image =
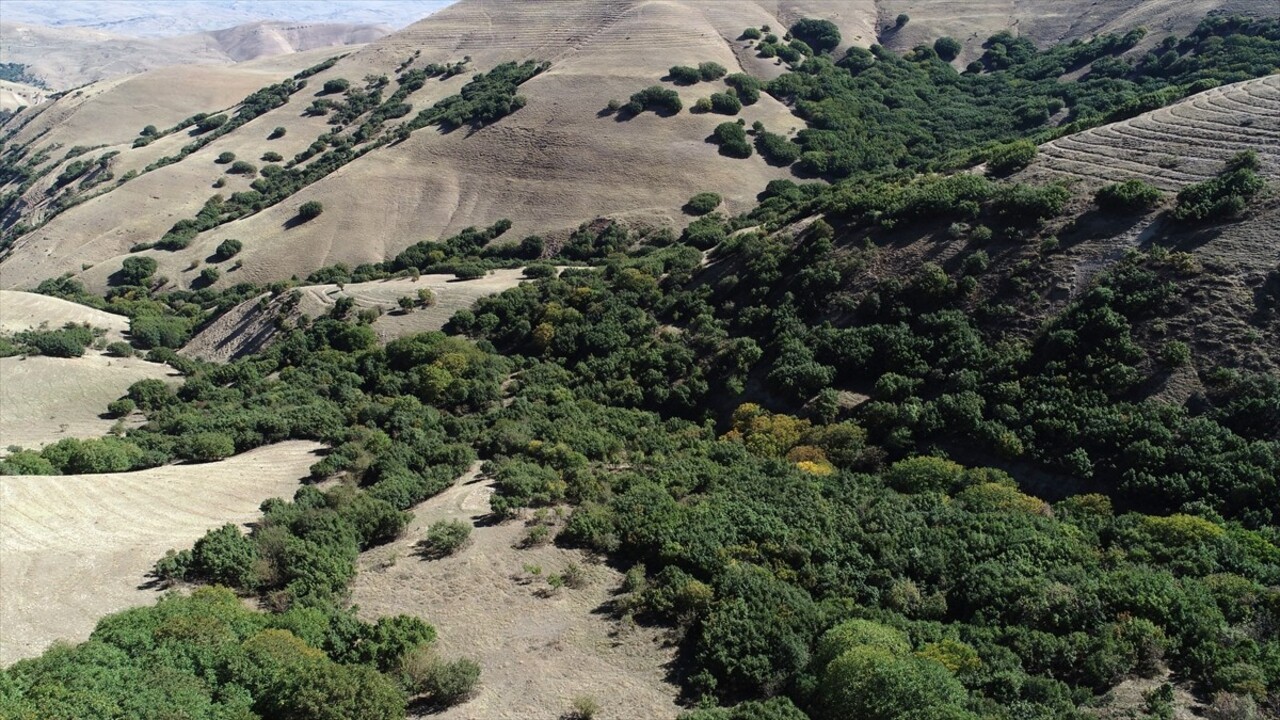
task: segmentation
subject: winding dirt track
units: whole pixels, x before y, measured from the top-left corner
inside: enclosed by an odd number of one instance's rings
[[[148,587],[147,572],[167,549],[188,547],[209,529],[227,522],[247,523],[258,519],[260,502],[274,496],[291,497],[321,446],[313,442],[291,441],[255,450],[217,463],[167,466],[138,472],[94,475],[0,477],[0,666],[38,654],[59,638],[74,642],[85,640],[101,617],[126,608],[154,602],[159,591]]]

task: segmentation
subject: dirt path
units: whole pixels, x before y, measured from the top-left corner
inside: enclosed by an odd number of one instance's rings
[[[452,488],[414,508],[415,518],[402,540],[363,554],[352,597],[366,618],[399,613],[418,615],[435,626],[439,634],[438,648],[444,657],[470,656],[483,667],[479,692],[471,701],[429,717],[456,720],[467,718],[555,718],[566,712],[575,696],[593,696],[602,706],[600,718],[673,718],[682,710],[676,703],[677,688],[664,679],[674,651],[663,646],[656,631],[637,627],[619,631],[618,625],[599,609],[619,587],[622,576],[612,568],[590,563],[584,553],[547,546],[516,550],[527,529],[523,521],[486,524],[492,487],[489,481],[478,476],[478,465]],[[425,561],[412,551],[431,523],[443,519],[461,519],[475,524],[469,545],[451,557]],[[564,588],[545,597],[546,581],[532,577],[525,566],[541,566],[543,575],[560,572],[572,562],[586,567],[591,581],[581,589]]]
[[[260,502],[272,496],[291,497],[320,446],[313,442],[291,441],[255,450],[217,463],[167,466],[133,473],[57,476],[8,476],[0,478],[0,666],[41,653],[54,640],[83,641],[103,616],[130,607],[154,602],[159,591],[146,588],[146,574],[167,549],[188,547],[209,529],[227,522],[247,523],[258,519]]]

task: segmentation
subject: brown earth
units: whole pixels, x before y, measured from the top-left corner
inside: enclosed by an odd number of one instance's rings
[[[271,209],[203,234],[186,251],[156,254],[164,274],[174,278],[228,236],[259,244],[245,259],[245,278],[257,281],[302,276],[325,264],[378,261],[419,240],[445,237],[463,228],[507,217],[515,221],[512,236],[561,233],[595,217],[607,216],[672,224],[684,222],[678,208],[693,193],[710,189],[725,195],[730,213],[747,209],[768,180],[787,175],[756,157],[744,161],[722,157],[705,139],[722,117],[684,112],[666,119],[647,113],[624,123],[600,112],[607,103],[660,80],[670,65],[712,60],[768,78],[781,70],[775,61],[759,59],[738,36],[745,27],[767,24],[780,29],[802,16],[831,17],[851,44],[882,42],[898,49],[946,33],[966,39],[1009,28],[1043,43],[1147,24],[1159,33],[1189,31],[1210,10],[1266,12],[1274,7],[1264,0],[1121,1],[1099,4],[1030,0],[1023,2],[835,2],[775,0],[557,1],[464,0],[406,29],[376,41],[311,82],[387,73],[420,50],[419,64],[470,59],[479,72],[506,60],[550,60],[552,68],[521,87],[529,105],[479,132],[420,130],[404,143],[371,152]],[[64,272],[81,273],[84,262],[99,263],[82,278],[99,290],[133,244],[156,240],[174,221],[193,215],[224,171],[211,160],[223,150],[253,159],[269,148],[291,156],[330,128],[323,119],[299,116],[313,95],[303,91],[289,103],[175,165],[162,168],[74,208],[21,239],[10,257],[0,263],[0,285],[20,288]],[[117,177],[181,146],[187,139],[175,136],[136,151],[123,144],[112,164]],[[741,114],[748,123],[760,120],[772,131],[788,132],[803,125],[789,110],[767,96]],[[409,99],[419,109],[459,90],[468,75],[426,85]],[[298,227],[288,224],[301,202],[320,200],[327,210],[321,218]],[[716,81],[679,89],[686,106],[724,86]],[[288,137],[268,144],[264,137],[277,124],[289,129]],[[900,30],[884,30],[904,10],[913,20]],[[245,189],[249,180],[232,178],[222,193]],[[188,113],[225,107],[206,102],[186,106]],[[27,194],[38,214],[42,186]],[[130,138],[145,121],[137,116],[128,125]]]
[[[102,80],[175,65],[221,65],[302,51],[371,42],[391,31],[389,26],[344,23],[282,22],[253,22],[224,29],[170,37],[136,37],[77,27],[45,27],[37,25],[0,23],[0,61],[27,65],[29,74],[41,79],[53,90],[66,90]]]
[[[665,678],[675,655],[655,630],[617,623],[601,608],[617,594],[622,574],[608,566],[594,563],[583,552],[546,545],[517,549],[528,529],[520,519],[495,524],[488,519],[492,483],[472,470],[453,487],[412,509],[415,517],[402,539],[362,554],[351,598],[367,619],[398,613],[417,615],[436,627],[439,637],[437,648],[443,658],[470,657],[482,666],[479,691],[472,700],[439,713],[414,716],[446,719],[559,718],[577,696],[591,696],[601,704],[600,719],[673,718],[682,710],[675,701],[679,690]],[[475,525],[468,545],[450,557],[428,560],[415,554],[414,546],[432,522],[457,518]],[[562,572],[573,562],[587,569],[586,586],[552,591],[544,577]]]
[[[187,548],[208,530],[228,522],[242,525],[258,519],[260,502],[274,496],[289,498],[315,459],[316,442],[292,441],[261,448],[217,463],[168,466],[130,473],[58,476],[7,476],[0,478],[0,597],[0,665],[38,655],[54,640],[84,641],[102,616],[134,606],[154,603],[159,593],[146,576],[155,561],[171,548]]]

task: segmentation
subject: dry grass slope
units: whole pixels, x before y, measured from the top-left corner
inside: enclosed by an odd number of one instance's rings
[[[661,646],[657,631],[639,627],[621,628],[598,609],[610,599],[622,581],[620,573],[604,565],[591,564],[583,553],[550,546],[516,549],[527,529],[518,519],[500,524],[481,523],[473,529],[469,545],[450,557],[429,561],[414,555],[413,546],[431,523],[447,518],[474,523],[488,515],[491,484],[477,477],[474,469],[449,490],[413,508],[415,519],[402,539],[363,554],[351,597],[367,619],[398,613],[416,614],[438,628],[440,653],[447,658],[466,656],[477,660],[483,669],[478,695],[469,702],[428,717],[455,720],[467,718],[558,718],[576,696],[591,696],[601,703],[600,719],[673,718],[682,710],[675,701],[679,689],[665,680],[666,667],[674,659],[674,649]],[[543,575],[562,572],[572,562],[587,569],[587,586],[548,593],[546,580],[529,574],[525,566],[540,566]]]
[[[131,473],[78,476],[8,476],[0,480],[0,587],[0,665],[37,655],[54,640],[83,641],[102,616],[136,605],[153,603],[159,591],[147,587],[146,575],[153,563],[169,548],[188,547],[207,530],[227,522],[247,523],[259,517],[259,503],[272,496],[291,497],[300,479],[315,460],[316,443],[293,441],[262,448],[214,464],[176,465]]]
[[[200,235],[185,251],[154,254],[162,273],[185,287],[199,274],[191,263],[204,261],[224,237],[247,241],[237,281],[264,282],[308,273],[327,264],[379,261],[420,240],[446,237],[469,225],[485,225],[504,217],[515,221],[510,236],[560,234],[601,215],[668,225],[685,221],[678,208],[693,193],[710,190],[724,194],[729,212],[747,209],[768,180],[788,175],[755,157],[745,161],[723,157],[705,139],[723,116],[682,113],[666,119],[647,113],[624,123],[600,113],[610,99],[621,99],[661,78],[670,65],[711,61],[766,77],[781,72],[775,61],[759,59],[736,38],[746,26],[785,27],[802,16],[832,17],[850,44],[881,42],[900,49],[947,33],[965,40],[970,53],[992,32],[1008,28],[1045,43],[1146,24],[1155,38],[1192,29],[1208,10],[1273,12],[1270,0],[1121,0],[1105,3],[1035,0],[992,2],[973,0],[824,2],[817,0],[552,0],[534,3],[505,0],[464,0],[428,18],[369,45],[311,81],[314,87],[330,78],[388,74],[419,50],[417,65],[470,58],[480,72],[504,61],[534,58],[553,62],[551,69],[520,88],[529,104],[509,118],[476,132],[420,130],[404,143],[371,152],[274,207]],[[187,158],[73,208],[23,238],[0,266],[0,287],[24,287],[64,272],[76,273],[89,287],[101,290],[133,244],[156,241],[175,220],[193,216],[224,169],[211,161],[223,150],[251,159],[270,149],[289,157],[332,128],[321,118],[300,117],[313,95],[308,89],[287,104]],[[180,147],[186,138],[172,137],[136,151],[123,144],[111,167],[118,177]],[[766,96],[741,114],[748,124],[758,120],[777,133],[802,126],[787,108]],[[459,90],[467,75],[429,84],[409,98],[418,110]],[[324,216],[294,228],[289,223],[300,204],[314,199],[326,207]],[[715,83],[678,89],[686,106],[717,88]],[[221,193],[247,189],[248,178],[230,178]],[[288,137],[267,144],[265,136],[277,125],[288,128]],[[913,19],[901,30],[885,30],[900,11]],[[145,121],[138,117],[128,123],[130,138]],[[188,111],[218,109],[215,102]]]
[[[1029,177],[1079,179],[1089,186],[1138,178],[1170,192],[1212,177],[1222,170],[1224,160],[1239,152],[1251,149],[1259,154],[1263,174],[1273,179],[1280,178],[1280,74],[1211,89],[1170,106],[1147,113],[1131,119],[1060,138],[1041,146],[1038,160],[1024,173]]]
[[[383,25],[303,22],[252,22],[224,29],[170,37],[135,37],[76,27],[53,28],[36,25],[0,24],[0,35],[5,41],[0,52],[0,61],[28,65],[30,73],[42,79],[52,90],[64,90],[110,78],[176,65],[219,65],[321,48],[368,43],[390,32],[391,28]]]

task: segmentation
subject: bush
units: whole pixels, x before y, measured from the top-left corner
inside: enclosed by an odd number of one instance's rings
[[[472,529],[471,524],[458,520],[441,520],[432,524],[428,529],[426,536],[418,544],[419,552],[425,557],[434,559],[452,555],[466,545],[469,540]]]
[[[107,409],[108,413],[114,417],[119,418],[125,417],[133,413],[137,407],[134,401],[126,397],[115,400],[108,404]]]
[[[113,357],[133,357],[135,354],[133,347],[126,342],[120,341],[114,341],[107,345],[106,350],[106,354]]]
[[[122,263],[121,278],[125,285],[144,285],[152,278],[158,266],[156,260],[150,257],[127,257]]]
[[[206,287],[215,283],[220,278],[221,274],[217,268],[213,267],[206,267],[199,273],[199,280],[202,285]]]
[[[681,238],[682,241],[698,249],[708,249],[715,246],[727,237],[727,231],[720,217],[712,215],[707,215],[692,222],[684,231]]]
[[[705,215],[718,207],[722,201],[720,194],[709,192],[703,192],[692,196],[685,206],[684,211],[689,214],[698,216]]]
[[[523,273],[525,277],[536,279],[552,277],[556,275],[557,271],[554,265],[543,263],[535,263],[525,267]]]
[[[625,107],[628,113],[632,115],[638,114],[646,110],[661,111],[671,114],[678,113],[682,108],[682,103],[677,92],[660,86],[655,85],[633,94]]]
[[[897,28],[901,28],[907,25],[910,20],[909,14],[903,13],[898,15],[895,22]]]
[[[726,115],[736,115],[742,110],[742,104],[738,98],[733,93],[715,93],[710,96],[710,109],[714,112]]]
[[[228,164],[236,160],[236,156],[234,152],[226,151],[219,154],[215,159],[215,163],[220,164]]]
[[[731,122],[725,122],[717,126],[713,132],[712,141],[720,145],[720,153],[727,156],[739,158],[749,158],[753,152],[751,146],[748,142],[745,130],[741,125]]]
[[[436,709],[452,706],[465,701],[474,695],[481,673],[481,667],[474,660],[463,658],[451,662],[440,660],[428,646],[422,645],[406,656],[402,664],[405,685],[412,694],[423,696]]]
[[[299,208],[298,217],[302,222],[307,222],[319,217],[324,211],[323,205],[318,201],[309,201],[304,203]]]
[[[566,715],[571,720],[593,720],[600,711],[600,704],[592,696],[578,696],[572,700],[570,712]]]
[[[233,257],[241,251],[243,246],[241,240],[228,238],[221,242],[215,250],[215,257],[220,261],[224,261]]]
[[[335,94],[342,93],[349,89],[350,85],[348,80],[341,78],[327,80],[322,87],[322,94]]]
[[[727,69],[723,66],[714,62],[704,62],[699,64],[698,69],[698,73],[701,80],[706,81],[712,81],[724,77],[727,73]]]
[[[785,167],[790,165],[801,157],[801,147],[785,136],[761,130],[756,136],[755,146],[765,160],[771,165]]]
[[[287,129],[282,126],[278,126],[274,128],[267,138],[269,140],[274,140],[283,137],[287,134]]]
[[[1036,156],[1037,148],[1032,142],[1025,140],[1021,140],[998,146],[990,152],[987,163],[987,171],[989,175],[1000,177],[1007,176],[1028,166]]]
[[[235,161],[226,172],[233,174],[238,174],[251,175],[256,174],[257,170],[256,166],[246,161]]]
[[[191,330],[190,320],[183,317],[146,315],[133,317],[130,324],[131,338],[135,346],[143,349],[158,348],[179,348],[189,339]]]
[[[58,330],[29,330],[17,334],[14,340],[44,356],[67,358],[81,357],[86,349],[93,341],[95,333],[89,326],[68,323]]]
[[[236,449],[234,441],[231,436],[220,432],[199,432],[183,436],[179,452],[183,458],[197,462],[211,462],[221,460],[235,454]]]
[[[749,27],[742,32],[740,39],[753,40],[758,40],[763,36],[759,28]]]
[[[483,266],[472,264],[465,264],[459,266],[454,269],[454,274],[457,279],[464,280],[472,280],[481,278],[487,274],[487,270]]]
[[[196,125],[197,131],[201,133],[216,129],[226,124],[229,118],[224,114],[218,114],[207,117],[199,121]]]
[[[702,78],[698,68],[687,66],[673,66],[669,69],[668,76],[672,82],[682,85],[689,85],[696,84]]]
[[[734,73],[725,78],[726,84],[733,88],[738,99],[744,105],[752,105],[758,101],[762,84],[758,79],[744,73]]]
[[[1133,179],[1122,182],[1110,184],[1098,190],[1095,196],[1095,200],[1100,209],[1106,212],[1120,214],[1146,211],[1159,204],[1162,198],[1162,193],[1158,188],[1140,180]]]
[[[837,26],[828,20],[805,18],[796,23],[790,28],[791,35],[804,43],[818,53],[822,53],[835,49],[841,41],[841,35]]]
[[[1229,159],[1222,173],[1212,179],[1183,188],[1177,195],[1177,204],[1172,214],[1175,220],[1187,222],[1219,221],[1232,219],[1240,215],[1245,209],[1249,200],[1265,187],[1265,182],[1256,171],[1258,164],[1257,153],[1247,150]]]
[[[265,162],[274,163],[283,161],[283,157],[280,153],[273,151],[267,151],[260,157],[261,161]]]
[[[955,59],[959,55],[963,48],[962,44],[954,38],[947,36],[937,38],[933,47],[940,59],[949,62]]]

